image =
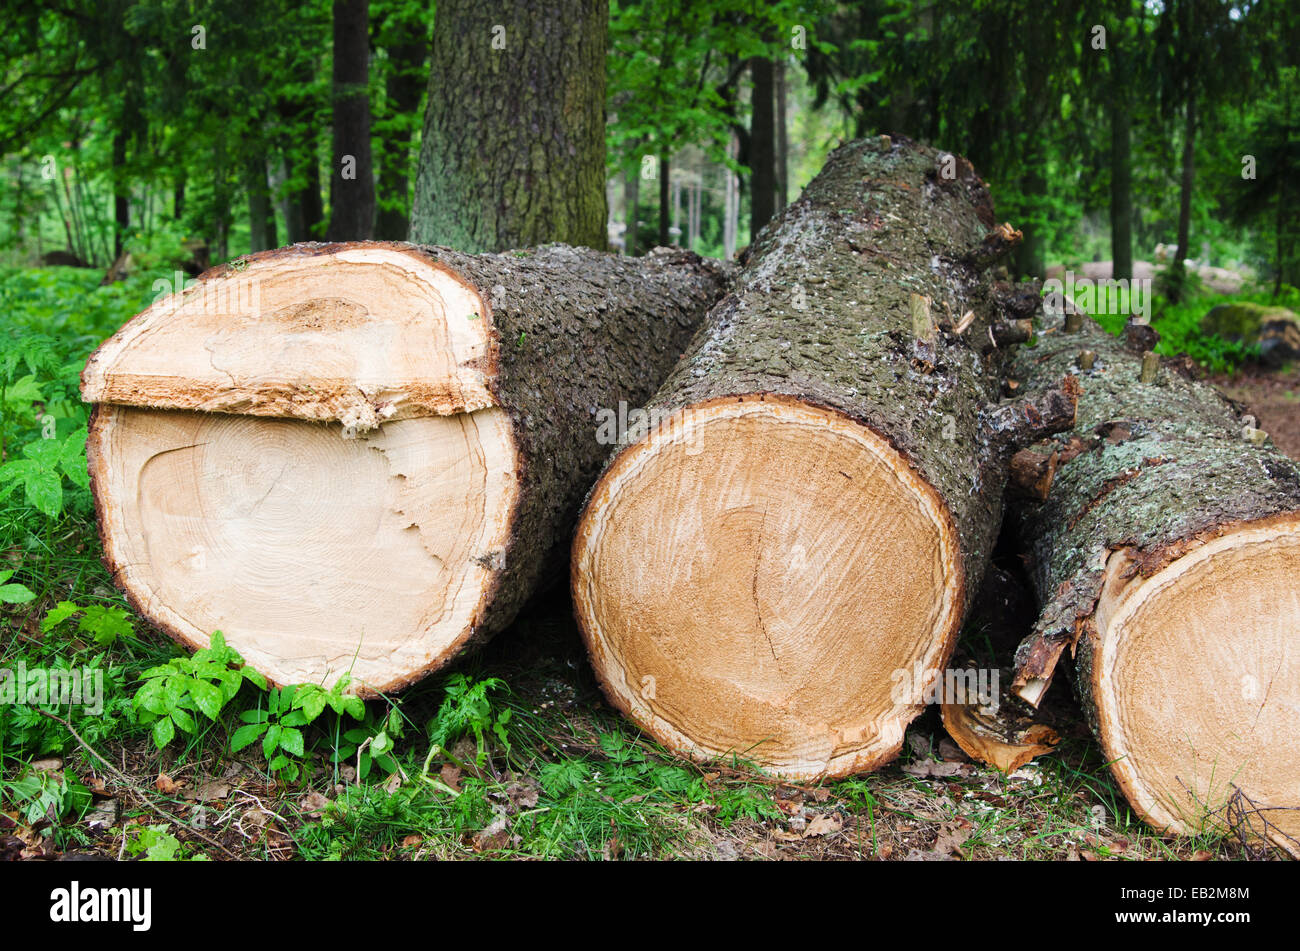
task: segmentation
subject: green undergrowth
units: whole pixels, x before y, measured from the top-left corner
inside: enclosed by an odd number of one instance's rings
[[[899,763],[870,775],[824,784],[783,784],[766,777],[740,755],[706,765],[680,761],[639,733],[600,699],[562,591],[538,603],[482,653],[395,696],[362,701],[348,693],[346,676],[327,684],[269,685],[217,631],[206,648],[191,655],[157,634],[123,602],[102,565],[83,459],[87,411],[77,397],[77,377],[88,353],[157,293],[149,276],[102,288],[95,273],[65,269],[0,272],[0,422],[4,439],[0,473],[0,701],[18,671],[40,671],[47,681],[74,672],[99,688],[92,699],[33,694],[0,702],[0,851],[19,838],[26,848],[161,860],[226,857],[327,859],[780,857],[897,858],[941,852],[944,858],[1060,858],[1080,850],[1102,858],[1185,857],[1197,848],[1230,850],[1227,840],[1165,841],[1135,820],[1086,736],[1073,738],[1016,778],[964,763],[960,774],[936,777],[916,768],[940,754],[941,729],[932,711],[914,725]]]
[[[1172,303],[1157,290],[1151,305],[1151,324],[1161,335],[1156,351],[1159,355],[1172,357],[1185,353],[1201,366],[1215,373],[1234,373],[1259,356],[1258,346],[1202,332],[1199,325],[1207,313],[1217,305],[1244,302],[1284,308],[1300,313],[1300,289],[1285,285],[1277,298],[1268,290],[1249,291],[1232,295],[1214,294],[1194,289],[1178,303]],[[1121,334],[1128,318],[1130,300],[1127,290],[1120,291],[1113,300],[1095,288],[1085,287],[1072,297],[1076,304],[1112,334]]]

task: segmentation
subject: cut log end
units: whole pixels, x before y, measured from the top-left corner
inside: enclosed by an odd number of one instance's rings
[[[1151,825],[1174,833],[1195,834],[1209,821],[1267,840],[1300,858],[1300,733],[1295,728],[1300,702],[1300,518],[1245,525],[1212,539],[1146,577],[1125,578],[1127,554],[1118,551],[1108,562],[1106,583],[1095,614],[1096,638],[1088,684],[1103,750],[1129,800]]]
[[[198,282],[155,303],[100,348],[88,362],[81,378],[84,401],[341,422],[351,430],[370,430],[387,420],[470,411],[496,405],[488,387],[494,356],[485,301],[468,281],[409,246],[379,244],[301,245],[256,255],[238,265],[215,269]]]
[[[921,711],[925,686],[948,660],[965,597],[955,531],[941,499],[887,440],[843,414],[791,398],[755,395],[689,405],[618,456],[593,491],[575,541],[573,568],[575,608],[598,675],[610,701],[666,746],[699,759],[736,753],[791,779],[838,776],[877,767],[898,753],[906,725]]]
[[[470,637],[507,543],[510,510],[516,495],[514,445],[507,419],[499,408],[451,416],[399,420],[346,440],[339,424],[105,405],[98,408],[88,448],[108,565],[133,604],[176,639],[194,649],[206,646],[213,631],[220,630],[246,660],[276,683],[331,682],[347,672],[361,694],[393,690],[437,667]]]

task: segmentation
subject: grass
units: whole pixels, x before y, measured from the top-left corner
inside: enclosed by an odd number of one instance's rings
[[[0,607],[0,669],[91,666],[103,673],[102,712],[74,704],[0,704],[0,856],[88,853],[130,858],[380,859],[475,858],[657,859],[662,858],[1187,858],[1202,850],[1226,858],[1248,854],[1237,841],[1214,832],[1179,841],[1154,835],[1133,816],[1065,696],[1059,697],[1062,747],[1010,777],[967,762],[942,779],[917,775],[917,764],[951,752],[933,709],[914,724],[899,762],[870,775],[820,785],[774,782],[741,758],[706,764],[679,762],[602,703],[561,591],[537,602],[505,633],[454,673],[430,679],[397,696],[349,706],[312,687],[272,693],[254,681],[241,681],[216,697],[191,679],[222,683],[220,669],[239,670],[239,661],[188,656],[128,610],[102,566],[89,493],[83,481],[56,466],[0,483],[0,539],[10,596]],[[87,272],[47,269],[0,273],[0,305],[8,316],[0,365],[3,402],[4,471],[47,442],[75,450],[87,416],[76,396],[76,375],[90,350],[153,297],[149,276],[104,289]],[[165,675],[188,689],[147,693],[142,686]],[[164,738],[157,731],[164,716],[173,724]]]

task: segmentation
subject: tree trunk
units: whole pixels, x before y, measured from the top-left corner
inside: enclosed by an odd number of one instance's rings
[[[624,172],[624,192],[625,214],[624,248],[626,255],[635,256],[638,252],[637,234],[638,230],[637,221],[639,210],[639,192],[640,174],[639,165],[633,162],[629,169]]]
[[[120,128],[114,132],[112,143],[114,214],[113,260],[118,260],[122,257],[124,240],[129,231],[130,225],[129,204],[129,192],[126,182],[125,166],[126,162],[127,133]]]
[[[757,57],[751,60],[753,91],[750,140],[751,190],[751,242],[755,241],[759,232],[775,214],[777,178],[776,173],[776,135],[774,115],[774,85],[773,64],[770,59]]]
[[[1182,155],[1182,170],[1180,190],[1177,247],[1173,270],[1176,278],[1169,290],[1171,302],[1177,302],[1183,296],[1186,272],[1185,261],[1189,253],[1191,204],[1194,181],[1194,160],[1196,125],[1196,100],[1193,92],[1186,105],[1184,139]]]
[[[738,185],[735,173],[728,167],[724,165],[722,171],[724,182],[724,219],[723,223],[724,257],[729,261],[733,259],[737,251],[739,220],[739,202]],[[737,153],[737,144],[736,137],[733,132],[727,147],[729,156],[734,159]]]
[[[948,658],[968,601],[985,568],[1000,519],[1006,455],[1025,436],[1026,418],[1016,406],[989,408],[999,399],[1001,357],[990,334],[1006,340],[1002,301],[982,270],[1014,241],[1009,227],[994,229],[988,193],[965,161],[958,180],[940,179],[936,151],[882,137],[838,148],[801,198],[752,246],[735,290],[714,308],[691,350],[651,402],[643,426],[612,459],[591,493],[575,539],[572,573],[575,613],[609,701],[666,746],[697,758],[741,754],[795,779],[834,776],[876,767],[898,754],[905,726],[922,710],[924,692]],[[1060,394],[1039,418],[1044,427],[1070,424]]]
[[[1075,657],[1076,693],[1118,783],[1135,810],[1156,829],[1197,834],[1208,815],[1211,823],[1237,822],[1300,855],[1300,810],[1300,785],[1300,649],[1295,634],[1300,627],[1300,467],[1263,440],[1214,389],[1161,367],[1151,382],[1141,382],[1143,357],[1087,320],[1080,332],[1049,331],[1042,346],[1020,353],[1015,373],[1031,394],[1074,367],[1081,349],[1095,353],[1092,370],[1081,371],[1077,428],[1033,450],[1051,465],[1044,500],[1016,507],[1013,522],[1043,609],[1033,633],[1017,650],[1014,692],[1035,706],[1050,685],[1057,662],[1067,646]],[[1151,328],[1130,328],[1137,350],[1152,346]]]
[[[1133,275],[1132,224],[1133,213],[1131,135],[1131,104],[1128,92],[1128,74],[1124,57],[1128,54],[1120,49],[1112,49],[1107,53],[1112,69],[1109,109],[1110,113],[1111,137],[1110,163],[1111,169],[1110,214],[1112,257],[1112,279],[1131,280]]]
[[[409,228],[411,144],[413,135],[408,127],[403,126],[383,138],[383,151],[379,175],[379,207],[374,235],[380,239],[406,240]],[[427,28],[421,19],[405,21],[397,26],[401,39],[389,48],[392,70],[386,81],[386,112],[389,117],[416,115],[424,85],[418,73],[423,65],[429,48]]]
[[[789,149],[788,142],[786,64],[784,58],[774,62],[775,78],[776,136],[775,175],[776,194],[775,213],[780,214],[787,207],[789,191],[788,184]]]
[[[227,176],[227,152],[225,139],[218,139],[216,143],[213,173],[213,211],[216,218],[212,223],[216,256],[219,261],[225,261],[229,256],[229,228],[231,219],[230,192]]]
[[[375,213],[374,177],[370,138],[370,115],[368,89],[369,39],[369,0],[333,0],[333,159],[330,182],[330,221],[326,236],[332,241],[364,240],[372,237]]]
[[[250,234],[250,250],[255,252],[269,249],[277,246],[275,215],[266,174],[265,160],[261,156],[248,159],[246,170],[246,188],[247,192]]]
[[[555,5],[509,3],[504,0],[439,0],[435,24],[428,98],[411,221],[411,240],[472,251],[496,251],[557,241],[603,249],[606,245],[605,144],[605,64],[608,17],[608,0],[571,0]]]
[[[662,247],[669,247],[672,243],[670,228],[671,209],[670,196],[671,187],[670,176],[671,170],[670,166],[671,156],[665,151],[659,156],[658,167],[658,190],[659,196],[658,219],[658,244]]]
[[[331,681],[347,671],[362,694],[399,689],[448,663],[464,649],[506,626],[538,585],[563,573],[567,539],[581,501],[608,450],[601,442],[601,413],[644,401],[674,365],[709,306],[725,290],[728,269],[682,251],[632,259],[561,246],[483,257],[401,244],[300,245],[261,254],[206,273],[185,296],[162,300],[133,320],[91,357],[83,375],[83,399],[96,404],[87,453],[107,565],[137,611],[185,645],[201,648],[218,628],[249,662],[278,684]]]

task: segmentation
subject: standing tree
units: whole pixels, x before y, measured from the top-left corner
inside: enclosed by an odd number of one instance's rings
[[[331,212],[327,237],[332,241],[367,239],[372,236],[375,216],[375,198],[370,139],[370,113],[368,91],[369,38],[369,0],[335,0],[333,7],[334,37],[333,75],[333,134],[334,150],[330,192]]]
[[[395,4],[376,5],[375,41],[387,53],[381,63],[384,80],[384,107],[374,119],[373,130],[381,146],[378,162],[378,210],[374,233],[376,239],[405,240],[409,229],[411,154],[412,139],[419,124],[419,108],[424,91],[430,34],[428,15],[422,2],[402,2]]]
[[[411,218],[411,241],[449,245],[465,251],[494,251],[558,241],[603,249],[606,245],[605,145],[605,62],[609,12],[607,0],[563,0],[549,5],[536,0],[440,0],[436,14],[428,98]]]

